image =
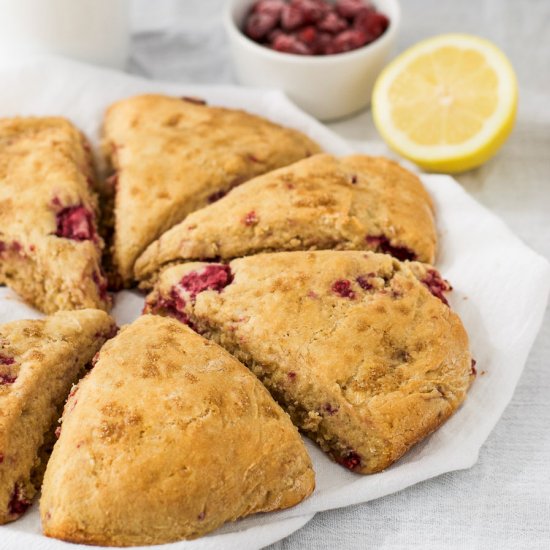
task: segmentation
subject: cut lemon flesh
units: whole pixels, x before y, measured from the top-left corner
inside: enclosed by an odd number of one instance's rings
[[[502,52],[490,42],[473,36],[458,34],[449,34],[435,37],[421,42],[407,50],[388,65],[378,78],[373,92],[372,105],[373,117],[378,130],[390,147],[425,169],[444,172],[460,172],[479,166],[494,155],[507,138],[514,124],[518,96],[516,79],[512,66]]]

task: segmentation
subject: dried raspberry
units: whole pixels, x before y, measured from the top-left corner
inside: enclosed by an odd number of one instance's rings
[[[58,426],[55,430],[55,436],[58,440],[61,434],[61,426]]]
[[[1,354],[0,355],[0,365],[11,365],[15,363],[15,359],[12,357]]]
[[[233,277],[229,265],[213,264],[205,267],[203,271],[199,273],[195,271],[186,274],[180,281],[179,286],[186,290],[190,294],[191,300],[195,299],[198,293],[208,290],[214,290],[219,292],[232,282]]]
[[[373,286],[369,281],[369,276],[360,276],[356,278],[356,281],[361,288],[366,291],[370,290],[374,287]]]
[[[12,374],[9,370],[6,372],[0,372],[0,385],[9,385],[13,384],[16,380],[17,376]],[[0,355],[0,365],[10,366],[14,364],[15,362],[14,358],[1,354]]]
[[[184,312],[179,310],[176,305],[175,301],[163,298],[160,298],[151,308],[151,313],[161,313],[175,318],[181,322],[187,325],[188,319],[187,315]]]
[[[284,0],[260,0],[255,3],[252,9],[252,13],[261,13],[268,14],[274,16],[279,17],[283,8],[285,4]]]
[[[362,0],[337,0],[335,4],[335,8],[339,15],[346,18],[351,19],[355,18],[363,9],[370,6]]]
[[[356,174],[352,174],[350,178],[350,182],[353,184],[356,184],[358,181],[358,176]]]
[[[327,412],[330,416],[332,416],[338,412],[339,408],[338,406],[334,406],[329,403],[325,403],[323,406],[323,411]]]
[[[95,240],[96,236],[94,224],[94,216],[92,212],[82,205],[76,206],[66,207],[57,214],[57,229],[56,234],[58,237],[70,239],[78,241],[89,240]]]
[[[275,39],[272,45],[273,49],[281,52],[294,54],[305,55],[311,55],[313,51],[295,37],[291,35],[285,34],[279,34]]]
[[[0,453],[0,464],[3,463],[4,459],[4,454],[2,453]]]
[[[355,452],[351,451],[339,458],[337,461],[348,469],[353,470],[361,465],[361,457]]]
[[[291,0],[291,4],[303,14],[304,23],[306,24],[319,22],[330,10],[330,6],[323,0]]]
[[[282,8],[281,15],[281,27],[286,31],[290,31],[294,30],[308,22],[305,12],[299,8],[294,5],[287,4]]]
[[[320,30],[325,31],[329,33],[336,34],[342,31],[348,27],[348,23],[342,18],[337,14],[333,12],[328,12],[322,20],[318,22],[317,27]]]
[[[293,371],[289,371],[287,374],[288,378],[293,381],[296,377],[296,373]]]
[[[248,19],[245,25],[245,33],[252,39],[256,41],[262,41],[276,26],[278,22],[278,16],[267,13],[253,13]]]
[[[477,375],[477,371],[476,366],[477,363],[475,359],[472,359],[471,362],[471,373],[474,377],[475,376]]]
[[[383,14],[378,12],[373,9],[368,9],[368,8],[361,11],[356,17],[354,21],[354,28],[364,32],[367,37],[367,42],[371,42],[375,40],[383,34],[389,25],[389,19]]]
[[[317,55],[325,55],[331,47],[333,39],[333,35],[329,33],[325,32],[319,32],[317,36],[317,40],[315,46],[315,50],[314,50]]]
[[[18,484],[15,484],[8,506],[8,510],[10,514],[18,516],[22,515],[31,505],[31,501],[24,497],[21,489]]]
[[[249,211],[245,216],[242,221],[246,226],[252,226],[256,225],[259,221],[259,219],[255,211]]]
[[[0,373],[0,385],[12,385],[17,380],[17,376],[5,373]]]
[[[170,298],[159,297],[156,302],[146,305],[146,307],[151,313],[156,314],[168,315],[193,328],[192,325],[184,311],[185,306],[185,302],[184,298],[180,296],[176,288],[171,289]]]
[[[185,299],[180,293],[176,287],[175,287],[171,289],[170,298],[172,302],[173,302],[174,306],[178,311],[183,312],[185,308],[186,304],[186,300]]]
[[[367,235],[366,237],[366,241],[370,248],[380,252],[389,254],[402,261],[407,260],[416,260],[417,258],[415,253],[406,247],[396,246],[391,245],[390,240],[384,235],[373,236]]]
[[[355,297],[355,292],[351,288],[351,283],[349,280],[345,280],[341,279],[343,280],[338,280],[334,282],[331,288],[333,292],[334,292],[340,296],[345,298],[354,299]]]
[[[303,43],[310,47],[314,48],[317,41],[318,33],[315,27],[311,26],[307,26],[302,29],[296,33],[297,38]]]
[[[367,43],[367,37],[365,33],[359,30],[352,29],[350,30],[346,30],[336,35],[330,49],[330,53],[342,53],[360,48]]]
[[[280,28],[275,28],[275,29],[271,31],[267,37],[267,41],[268,45],[273,46],[273,44],[277,38],[279,36],[285,34]]]
[[[447,281],[443,279],[437,270],[433,269],[428,269],[425,277],[421,281],[430,291],[433,295],[441,300],[444,304],[449,305],[444,293],[451,290],[451,287]]]
[[[6,252],[7,247],[4,241],[0,241],[0,254],[2,254],[5,250]]]
[[[58,208],[62,208],[62,206],[63,206],[59,197],[56,196],[52,199],[51,204],[51,205],[57,209]]]

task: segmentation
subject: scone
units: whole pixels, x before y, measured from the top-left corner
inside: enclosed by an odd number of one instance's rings
[[[39,488],[48,453],[53,443],[54,434],[64,401],[78,377],[108,337],[112,336],[116,327],[109,315],[102,311],[89,309],[69,312],[60,312],[42,320],[17,321],[0,325],[0,524],[16,520],[30,505]]]
[[[111,301],[107,291],[107,284],[101,268],[101,256],[103,244],[96,227],[97,199],[94,191],[93,170],[89,147],[83,135],[68,121],[62,118],[15,118],[0,120],[0,283],[10,286],[28,302],[45,313],[52,313],[59,310],[90,308],[109,309]]]
[[[146,282],[169,263],[216,258],[224,261],[261,252],[318,249],[340,249],[371,250],[389,253],[402,260],[415,259],[432,263],[435,257],[436,237],[432,201],[418,178],[391,160],[358,155],[338,159],[328,155],[320,154],[254,179],[238,187],[217,202],[191,214],[149,246],[135,264],[136,277]]]
[[[62,429],[45,474],[40,509],[44,533],[48,536],[79,543],[121,546],[156,544],[201,536],[225,523],[250,514],[281,509],[297,504],[314,490],[314,475],[311,463],[300,436],[288,417],[260,383],[243,365],[214,343],[208,341],[173,319],[147,315],[139,318],[103,347],[91,373],[81,381],[67,402],[62,419]]]
[[[264,119],[242,111],[208,106],[192,98],[180,98],[157,95],[144,95],[119,101],[108,109],[104,123],[104,150],[114,172],[109,180],[115,188],[113,262],[123,284],[128,285],[132,279],[135,260],[149,244],[191,212],[216,200],[232,188],[255,176],[289,164],[319,151],[319,147],[302,133],[272,123]]]
[[[234,260],[229,265],[192,263],[170,267],[162,273],[154,290],[147,299],[146,311],[176,316],[227,349],[253,371],[290,415],[293,421],[336,461],[355,472],[372,473],[386,468],[445,421],[463,401],[473,376],[467,334],[458,316],[439,298],[449,287],[432,267],[414,262],[400,262],[389,255],[354,251],[318,251],[265,254]]]

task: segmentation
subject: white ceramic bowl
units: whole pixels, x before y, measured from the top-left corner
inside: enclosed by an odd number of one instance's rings
[[[229,0],[224,18],[224,24],[228,35],[237,76],[240,83],[247,86],[282,89],[297,105],[317,118],[323,120],[329,120],[344,117],[360,110],[369,105],[373,86],[378,75],[388,60],[396,39],[400,21],[400,8],[397,0],[374,0],[378,10],[387,15],[390,21],[389,26],[383,35],[373,42],[356,50],[340,54],[321,56],[306,56],[277,52],[256,43],[244,35],[241,29],[244,19],[255,0]]]

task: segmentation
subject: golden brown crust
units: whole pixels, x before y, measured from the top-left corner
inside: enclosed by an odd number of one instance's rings
[[[137,261],[135,268],[136,278],[146,282],[154,278],[158,271],[169,263],[217,258],[224,260],[265,252],[290,250],[333,249],[377,250],[392,253],[401,259],[416,259],[432,263],[435,257],[436,233],[431,199],[418,178],[391,160],[358,155],[337,159],[329,155],[319,154],[246,182],[215,203],[193,213],[150,245]]]
[[[103,243],[96,231],[97,198],[94,191],[93,168],[89,147],[83,135],[68,121],[62,118],[30,118],[0,119],[0,283],[10,286],[27,301],[44,312],[49,313],[61,310],[95,307],[108,310],[111,301],[106,292],[100,261]],[[59,234],[59,219],[70,215],[74,218],[65,224],[65,230],[77,229],[79,239],[67,238]]]
[[[44,533],[49,536],[75,542],[118,546],[162,543],[202,535],[229,521],[257,512],[275,510],[294,505],[313,492],[314,478],[311,463],[295,427],[269,394],[248,370],[225,351],[174,320],[149,315],[141,317],[104,346],[92,372],[79,383],[77,390],[67,402],[62,421],[62,430],[46,472],[40,506]]]
[[[231,188],[251,178],[318,152],[319,148],[314,142],[296,130],[285,128],[243,111],[207,106],[178,98],[159,95],[142,95],[117,102],[107,110],[105,119],[103,148],[116,174],[115,223],[113,258],[125,285],[132,280],[134,262],[148,245],[191,212],[204,206]]]
[[[154,290],[147,298],[146,310],[176,315],[219,343],[250,367],[288,412],[295,423],[321,445],[333,458],[357,472],[370,473],[384,469],[446,420],[464,400],[471,378],[471,362],[467,335],[458,316],[427,289],[430,285],[436,294],[445,286],[431,267],[418,263],[400,262],[387,255],[349,251],[320,251],[265,254],[234,260],[227,267],[214,264],[192,263],[170,267],[162,273]],[[229,275],[224,278],[218,275],[224,270]]]
[[[79,375],[115,328],[114,322],[105,312],[97,310],[83,310],[70,312],[61,312],[41,320],[17,321],[0,325],[0,524],[17,519],[31,503],[40,485],[44,465],[46,447],[50,444],[62,406],[73,384],[77,381]]]

